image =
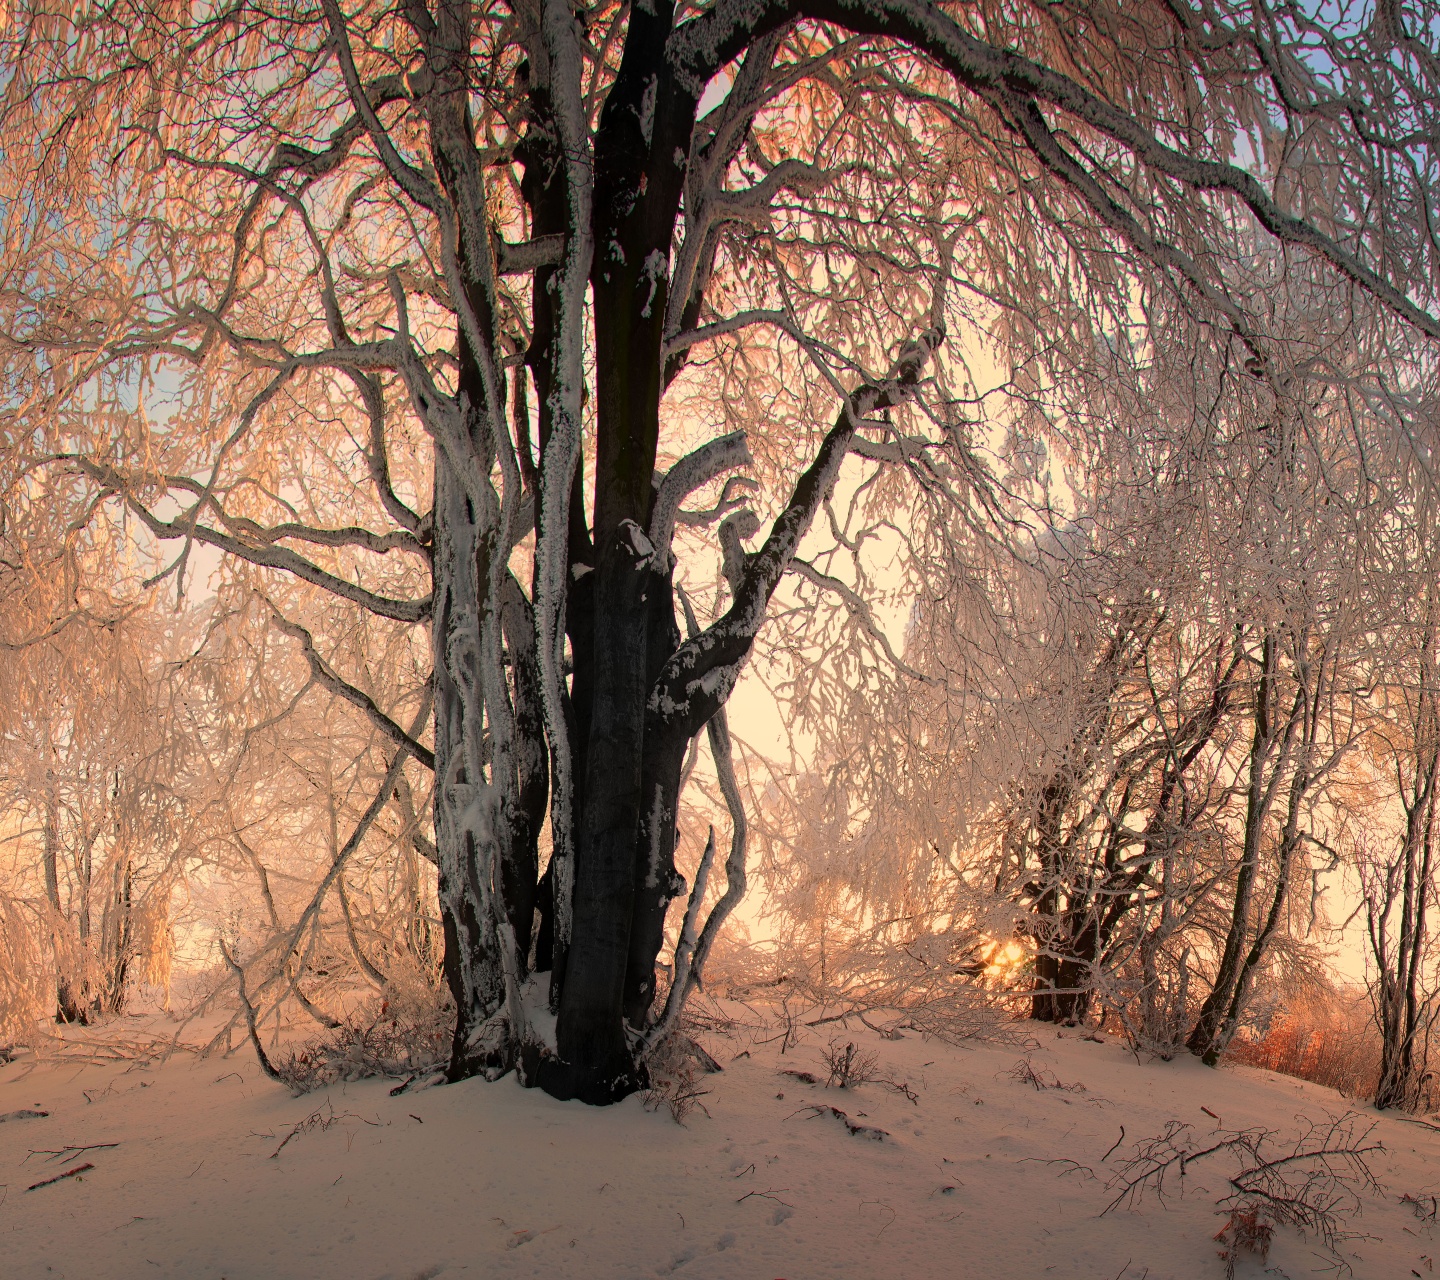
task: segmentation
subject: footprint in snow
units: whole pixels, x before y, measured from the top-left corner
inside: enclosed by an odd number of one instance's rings
[[[657,1268],[657,1275],[669,1276],[700,1256],[701,1250],[694,1245],[676,1253],[669,1264]],[[726,1232],[717,1238],[712,1252],[722,1253],[734,1245],[737,1236],[732,1232]]]
[[[670,1275],[694,1259],[698,1254],[698,1249],[692,1246],[682,1250],[675,1254],[669,1264],[657,1268],[657,1274],[663,1276]]]

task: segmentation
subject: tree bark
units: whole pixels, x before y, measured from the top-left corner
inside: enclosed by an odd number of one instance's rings
[[[557,1022],[557,1052],[540,1065],[539,1083],[554,1096],[606,1104],[634,1090],[642,1080],[624,1034],[623,1001],[635,890],[636,850],[640,832],[640,791],[645,722],[648,566],[654,549],[634,521],[622,520],[601,552],[596,585],[596,666],[584,807],[574,882],[573,932]]]

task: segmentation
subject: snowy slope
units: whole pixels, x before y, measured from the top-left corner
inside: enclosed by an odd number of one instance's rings
[[[608,1111],[557,1101],[513,1083],[470,1082],[390,1098],[388,1080],[348,1084],[297,1099],[261,1076],[245,1049],[226,1060],[174,1056],[167,1064],[82,1066],[20,1060],[0,1069],[0,1114],[35,1108],[51,1114],[0,1122],[0,1278],[163,1277],[250,1280],[266,1277],[514,1277],[853,1278],[1222,1277],[1214,1201],[1228,1190],[1224,1158],[1192,1164],[1177,1194],[1099,1216],[1114,1194],[1105,1184],[1133,1145],[1176,1120],[1195,1126],[1195,1140],[1255,1125],[1284,1131],[1355,1108],[1326,1089],[1245,1069],[1212,1071],[1192,1061],[1140,1062],[1122,1047],[1034,1026],[1035,1050],[983,1045],[955,1048],[913,1035],[891,1042],[865,1031],[839,1032],[915,1092],[917,1103],[879,1084],[830,1090],[778,1072],[817,1071],[833,1026],[781,1054],[757,1032],[706,1038],[726,1070],[703,1081],[708,1093],[683,1127],[634,1098]],[[1370,1158],[1381,1185],[1347,1227],[1369,1235],[1342,1245],[1356,1277],[1429,1276],[1440,1240],[1400,1197],[1440,1191],[1440,1132],[1360,1109],[1386,1150]],[[1280,1227],[1269,1254],[1269,1274],[1300,1277],[1334,1266],[1315,1241]],[[1009,1073],[1024,1056],[1042,1076],[1075,1087],[1037,1089]],[[833,1106],[888,1136],[852,1135],[841,1120],[809,1105]],[[26,1186],[89,1161],[93,1170],[31,1191]],[[1238,1276],[1266,1274],[1257,1261],[1242,1262]],[[300,1121],[320,1115],[271,1156]]]

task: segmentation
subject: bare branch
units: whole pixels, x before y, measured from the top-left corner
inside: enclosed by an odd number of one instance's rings
[[[396,745],[403,747],[422,765],[433,772],[435,768],[435,753],[412,737],[398,724],[381,710],[369,695],[342,679],[316,650],[311,632],[303,626],[288,619],[267,599],[274,623],[278,629],[300,642],[302,650],[316,681],[330,691],[363,711],[374,726]]]
[[[681,502],[693,491],[729,470],[753,463],[744,431],[738,431],[709,441],[675,463],[661,481],[653,504],[649,534],[649,540],[661,555],[668,556],[671,541]]]

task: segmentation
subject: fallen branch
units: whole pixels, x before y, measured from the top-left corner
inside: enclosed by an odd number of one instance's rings
[[[1401,1203],[1409,1205],[1417,1218],[1434,1224],[1440,1216],[1440,1199],[1433,1194],[1413,1195],[1407,1193],[1400,1197]]]
[[[1114,1143],[1101,1158],[1101,1162],[1107,1160],[1121,1144],[1124,1140],[1126,1131],[1123,1123],[1120,1127],[1120,1132],[1118,1137]]]
[[[919,1099],[918,1095],[913,1089],[909,1087],[907,1082],[896,1080],[888,1076],[877,1076],[875,1082],[888,1089],[903,1096],[914,1105],[918,1107]]]
[[[751,1191],[738,1198],[736,1204],[752,1197],[771,1199],[787,1207],[794,1207],[779,1198],[778,1192],[789,1192],[787,1188],[769,1189],[765,1191]]]
[[[78,1146],[70,1145],[57,1150],[51,1149],[32,1149],[28,1155],[42,1154],[49,1156],[51,1161],[60,1160],[94,1150],[115,1148],[119,1146],[119,1141]]]
[[[1414,1117],[1396,1114],[1391,1114],[1388,1118],[1416,1125],[1436,1132],[1440,1132],[1440,1126],[1432,1122]]]
[[[327,1104],[328,1113],[318,1109],[294,1125],[269,1158],[274,1160],[293,1138],[307,1132],[317,1129],[323,1133],[335,1124],[347,1118],[360,1120],[363,1124],[377,1125],[379,1121],[370,1121],[361,1116],[348,1112],[337,1114],[333,1112],[333,1107]]]
[[[1027,1157],[1022,1159],[1019,1163],[1042,1163],[1048,1166],[1062,1165],[1060,1177],[1073,1173],[1078,1173],[1093,1180],[1098,1176],[1093,1169],[1069,1158],[1049,1158]]]
[[[1043,1069],[1037,1069],[1028,1057],[1019,1061],[1004,1073],[1011,1078],[1030,1085],[1038,1092],[1051,1089],[1075,1093],[1086,1092],[1086,1086],[1082,1083],[1076,1082],[1069,1084],[1062,1083],[1057,1076],[1047,1075]]]
[[[66,1179],[78,1176],[94,1168],[93,1163],[87,1162],[65,1171],[53,1177],[38,1182],[27,1187],[27,1192],[57,1183]]]
[[[889,1136],[888,1132],[877,1127],[861,1125],[851,1120],[846,1113],[835,1107],[823,1104],[813,1104],[792,1114],[793,1115],[808,1110],[811,1114],[808,1119],[828,1114],[841,1121],[850,1134],[881,1142]]]

